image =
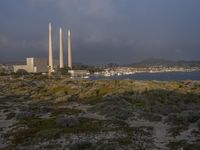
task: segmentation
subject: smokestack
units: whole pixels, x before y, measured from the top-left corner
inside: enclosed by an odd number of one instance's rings
[[[51,23],[49,23],[49,68],[50,72],[53,72],[53,56],[52,43],[52,30]]]
[[[60,55],[59,59],[60,63],[60,68],[63,68],[64,67],[63,58],[63,47],[62,34],[62,28],[60,28],[60,45],[59,43],[60,47]]]
[[[72,56],[71,43],[71,39],[70,30],[68,30],[68,66],[71,70],[72,68]]]

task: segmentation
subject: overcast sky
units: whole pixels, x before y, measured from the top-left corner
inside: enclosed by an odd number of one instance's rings
[[[64,40],[65,56],[67,56],[66,50],[67,46],[67,30],[71,28],[72,38],[73,61],[88,64],[103,64],[111,62],[118,63],[132,63],[147,58],[160,58],[178,60],[200,60],[200,0],[0,0],[0,61],[19,61],[23,60],[27,57],[48,57],[48,23],[51,22],[53,30],[53,40],[54,56],[58,58],[58,50],[59,26],[63,27],[64,33]]]

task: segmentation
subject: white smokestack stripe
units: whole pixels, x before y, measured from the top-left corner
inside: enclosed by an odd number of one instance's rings
[[[64,67],[63,58],[63,46],[62,33],[62,28],[60,28],[60,45],[59,43],[60,47],[59,45],[60,49],[60,54],[59,57],[60,55],[59,59],[60,63],[60,68],[63,68]]]
[[[50,71],[53,72],[53,55],[52,42],[52,30],[51,23],[49,23],[49,63]]]
[[[70,30],[68,30],[68,66],[71,70],[72,68],[72,56],[71,43],[71,37]]]

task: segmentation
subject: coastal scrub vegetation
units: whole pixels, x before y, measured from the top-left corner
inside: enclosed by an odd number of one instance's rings
[[[4,123],[8,126],[2,126],[0,132],[2,140],[2,148],[9,149],[81,149],[160,149],[181,149],[179,148],[188,149],[191,147],[195,150],[199,148],[200,124],[200,81],[194,81],[169,82],[151,81],[115,80],[99,80],[95,81],[85,80],[70,80],[66,79],[52,80],[36,78],[24,77],[26,78],[14,78],[11,80],[7,78],[0,78],[0,100],[1,116],[5,116]]]

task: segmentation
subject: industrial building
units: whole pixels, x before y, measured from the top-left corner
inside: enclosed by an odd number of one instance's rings
[[[16,72],[20,69],[26,70],[27,72],[32,73],[43,73],[48,71],[48,63],[47,59],[39,58],[27,58],[26,61],[26,65],[16,65],[12,66],[14,67],[14,72]],[[57,65],[54,67],[57,67],[58,63],[59,62],[55,60],[54,64]]]
[[[85,70],[73,70],[72,60],[72,56],[71,39],[71,33],[69,29],[68,31],[68,65],[67,65],[70,70],[68,71],[71,75],[73,77],[85,77],[89,75],[90,74],[89,71]],[[52,43],[53,45],[52,36],[52,27],[50,22],[49,25],[49,62],[48,64],[49,70],[48,70],[51,75],[51,72],[55,72],[55,68],[54,65],[55,63],[53,59],[53,47]],[[63,68],[64,67],[63,56],[64,58],[63,53],[63,37],[62,28],[60,28],[59,43],[59,68]]]
[[[53,57],[53,53],[52,28],[51,23],[49,23],[49,57],[48,59],[36,58],[27,58],[26,60],[26,64],[24,65],[15,65],[13,66],[14,70],[14,72],[16,72],[20,69],[26,70],[27,72],[32,73],[44,73],[48,72],[50,76],[53,71],[54,73],[57,68],[64,68],[64,63],[63,58],[64,60],[63,51],[63,37],[62,28],[60,28],[59,45],[59,60],[54,60]],[[69,29],[68,31],[68,65],[67,65],[70,70],[68,71],[71,75],[73,77],[84,77],[89,75],[89,71],[85,70],[72,70],[73,66],[72,65],[72,57],[71,38],[71,34]]]

